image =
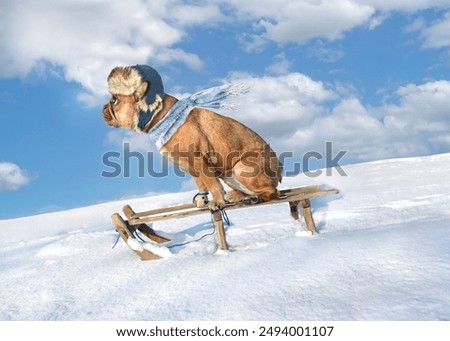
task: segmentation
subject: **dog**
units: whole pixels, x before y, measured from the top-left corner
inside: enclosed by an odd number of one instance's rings
[[[162,154],[194,178],[200,195],[196,200],[197,207],[208,206],[211,211],[223,209],[227,202],[244,202],[249,203],[264,202],[279,198],[280,194],[277,188],[282,179],[282,166],[275,153],[264,139],[242,123],[203,107],[181,107],[185,102],[165,93],[161,78],[157,71],[146,65],[117,67],[112,70],[107,79],[109,91],[112,96],[109,102],[105,104],[102,114],[104,120],[108,125],[132,130],[139,133],[148,133],[156,142]],[[182,118],[175,118],[176,124],[166,123],[174,110]],[[230,187],[231,191],[226,193],[221,181]],[[211,193],[213,201],[208,201],[206,193]]]

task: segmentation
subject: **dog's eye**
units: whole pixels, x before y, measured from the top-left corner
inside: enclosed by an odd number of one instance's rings
[[[110,102],[112,105],[116,105],[120,102],[119,101],[117,98],[113,97],[114,98],[111,98]]]

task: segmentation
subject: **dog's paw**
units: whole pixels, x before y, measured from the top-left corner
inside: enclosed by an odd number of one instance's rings
[[[242,202],[246,205],[252,205],[257,204],[262,202],[261,198],[257,196],[248,196],[250,197],[246,197]]]
[[[244,199],[248,197],[248,195],[247,195],[242,192],[238,190],[233,190],[231,191],[226,193],[224,197],[226,202],[234,203],[243,201]]]
[[[218,210],[222,210],[226,205],[224,201],[218,202],[219,203],[212,201],[208,203],[208,206],[209,210],[213,212]]]
[[[225,195],[225,199],[227,202],[234,203],[243,203],[246,205],[250,205],[260,203],[261,201],[260,197],[259,197],[255,195],[248,195],[238,190],[231,190],[233,191],[229,192]]]

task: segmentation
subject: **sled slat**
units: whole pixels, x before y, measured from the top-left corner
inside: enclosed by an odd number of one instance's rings
[[[195,209],[196,207],[197,206],[193,203],[189,203],[191,204],[185,204],[167,207],[165,208],[160,208],[146,211],[133,213],[129,218],[134,219],[151,215],[163,214],[164,213],[175,212],[180,210]]]
[[[316,234],[317,232],[314,220],[313,219],[311,209],[311,204],[309,199],[304,199],[306,200],[301,200],[300,203],[302,210],[303,216],[306,224],[308,228],[311,232],[312,234]]]
[[[226,240],[226,236],[224,228],[224,226],[222,218],[222,212],[219,210],[212,212],[213,217],[213,221],[216,229],[216,233],[219,245],[222,250],[229,250],[228,245]]]
[[[230,203],[225,206],[225,210],[229,211],[234,209],[255,207],[280,203],[287,202],[299,201],[312,198],[316,198],[332,194],[336,194],[340,192],[336,189],[332,189],[324,190],[317,186],[313,186],[313,188],[309,187],[284,191],[280,191],[281,195],[279,199],[269,201],[250,205],[242,203]],[[183,205],[185,209],[174,209],[176,206],[165,209],[146,211],[146,215],[140,214],[140,217],[136,217],[136,213],[128,222],[132,225],[143,223],[148,223],[161,221],[189,216],[193,216],[208,213],[209,209],[205,207],[203,208],[198,208],[193,204],[191,205]]]
[[[111,219],[119,234],[132,251],[136,253],[142,260],[151,260],[160,259],[161,257],[147,250],[138,250],[131,247],[129,243],[129,239],[136,239],[128,227],[129,227],[128,223],[122,219],[122,217],[116,213],[112,215]]]
[[[298,206],[299,202],[300,201],[289,201],[290,210],[291,216],[292,216],[294,220],[299,220]]]
[[[134,227],[150,239],[158,243],[164,243],[170,241],[170,239],[164,237],[157,234],[151,227],[144,223],[141,223]],[[128,205],[123,206],[123,212],[129,220],[133,218],[131,218],[135,213],[132,208]]]
[[[134,212],[128,219],[134,219],[143,217],[156,215],[168,213],[173,212],[188,210],[197,209],[197,206],[193,203],[188,203],[190,204],[185,204],[155,209],[139,212]],[[305,194],[312,193],[318,191],[323,191],[320,186],[309,186],[305,187],[301,187],[297,188],[280,190],[280,199],[284,198],[285,196],[289,196],[302,193]],[[209,210],[206,208],[202,208],[205,212]],[[228,204],[228,206],[235,205],[233,204]],[[247,204],[243,206],[248,206]]]

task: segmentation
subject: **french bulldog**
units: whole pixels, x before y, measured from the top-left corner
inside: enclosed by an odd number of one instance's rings
[[[206,108],[196,107],[187,109],[186,116],[176,129],[168,125],[174,132],[159,146],[161,153],[193,177],[201,195],[196,201],[198,208],[207,205],[211,211],[223,209],[227,202],[236,202],[243,201],[247,203],[263,202],[278,198],[280,194],[277,188],[282,179],[282,167],[276,155],[267,142],[251,129],[236,120],[219,114]],[[109,102],[104,106],[102,114],[104,121],[111,126],[118,127],[152,135],[157,130],[165,129],[164,123],[179,99],[164,92],[161,78],[154,68],[144,65],[131,66],[114,68],[108,76],[108,87],[112,96]],[[213,200],[208,202],[204,194],[210,192]],[[221,181],[230,187],[231,191],[226,193]]]

